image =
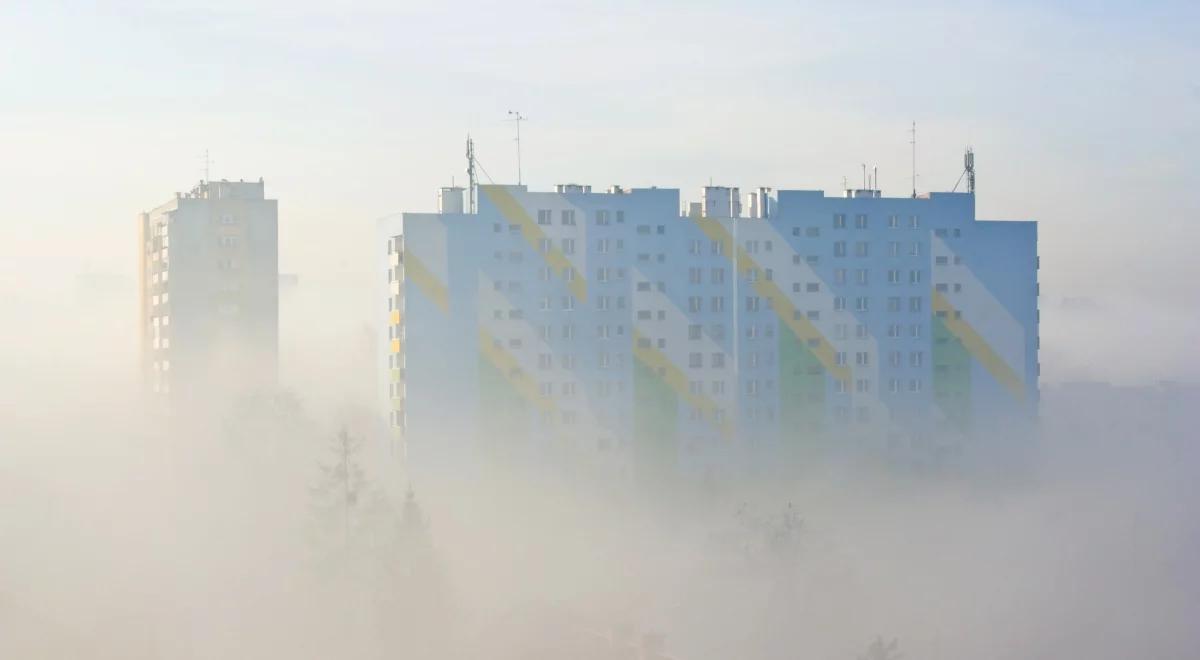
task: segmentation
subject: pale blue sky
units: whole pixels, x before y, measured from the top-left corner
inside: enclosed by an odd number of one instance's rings
[[[450,3],[446,4],[249,2],[216,0],[192,8],[181,2],[7,3],[0,10],[0,194],[5,218],[0,293],[14,298],[84,270],[134,275],[133,216],[197,181],[205,147],[213,152],[215,178],[265,177],[269,193],[281,200],[282,266],[312,280],[368,291],[372,219],[395,210],[430,210],[438,186],[463,177],[462,142],[468,130],[476,136],[482,163],[497,181],[516,178],[508,108],[524,112],[525,180],[536,188],[564,182],[682,187],[686,197],[705,182],[836,191],[843,175],[856,179],[862,162],[879,165],[885,196],[909,191],[908,122],[918,121],[920,190],[949,190],[958,176],[966,143],[978,151],[980,217],[1039,219],[1042,233],[1045,340],[1076,368],[1122,353],[1150,327],[1166,347],[1150,369],[1165,376],[1194,374],[1199,292],[1194,254],[1200,242],[1200,120],[1200,10],[1195,3],[838,3]],[[1145,318],[1144,328],[1124,319],[1098,329],[1096,319],[1072,320],[1051,310],[1063,295],[1094,297],[1109,319]],[[1143,359],[1119,369],[1119,377],[1148,369]],[[1074,345],[1085,328],[1092,343]]]

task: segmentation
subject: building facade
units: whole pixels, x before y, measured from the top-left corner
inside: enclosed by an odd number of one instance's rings
[[[380,253],[387,252],[386,397],[390,419],[413,461],[489,453],[582,456],[634,476],[664,468],[704,474],[775,465],[821,453],[865,449],[909,455],[937,455],[960,450],[1001,428],[1021,429],[1035,419],[1038,399],[1038,267],[1036,222],[976,220],[974,193],[938,193],[912,198],[884,198],[875,190],[849,190],[840,198],[818,191],[757,189],[743,200],[737,188],[705,187],[699,201],[681,205],[679,190],[657,188],[593,192],[585,186],[559,186],[556,192],[531,192],[524,186],[482,185],[475,213],[464,212],[461,191],[442,191],[442,213],[404,213],[380,220]]]
[[[204,396],[222,397],[276,383],[278,340],[278,243],[277,200],[266,199],[262,179],[256,182],[207,181],[139,217],[140,301],[143,371],[148,389],[177,398]]]

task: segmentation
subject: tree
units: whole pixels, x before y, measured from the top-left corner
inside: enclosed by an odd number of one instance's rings
[[[900,660],[902,655],[898,647],[898,640],[894,638],[889,642],[885,642],[881,636],[877,636],[877,638],[869,645],[865,654],[859,656],[859,660]]]
[[[362,504],[367,485],[365,474],[358,460],[358,455],[363,446],[363,441],[342,429],[329,444],[329,451],[334,462],[320,465],[321,477],[317,485],[310,489],[315,520],[322,536],[328,537],[335,533],[340,533],[342,552],[348,551],[351,546],[353,529],[364,508]]]

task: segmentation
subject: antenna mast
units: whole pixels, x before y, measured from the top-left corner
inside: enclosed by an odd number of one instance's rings
[[[468,163],[466,171],[469,179],[469,212],[474,215],[477,210],[477,180],[475,170],[475,157],[473,140],[468,133],[466,144],[466,155]]]
[[[206,183],[210,180],[210,169],[211,161],[209,155],[209,150],[206,148],[203,155],[204,161],[204,179]]]
[[[518,186],[522,183],[521,168],[520,124],[527,119],[518,111],[508,110],[508,116],[515,122],[516,130],[516,136],[515,140],[516,144],[517,160]]]
[[[967,146],[964,156],[964,169],[954,187],[952,192],[956,191],[963,178],[967,177],[967,193],[975,194],[975,180],[974,157],[973,148]]]
[[[916,168],[916,126],[915,121],[913,121],[910,129],[911,137],[910,141],[912,157],[912,197],[917,198],[916,188],[917,171]]]
[[[967,176],[968,193],[974,194],[976,181],[975,177],[974,156],[973,148],[968,147],[964,156],[964,163]]]

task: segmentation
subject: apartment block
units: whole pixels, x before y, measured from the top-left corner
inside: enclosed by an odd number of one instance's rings
[[[976,220],[974,193],[940,193],[890,199],[869,188],[828,197],[823,191],[704,187],[697,200],[684,203],[677,189],[613,187],[603,192],[575,184],[540,193],[519,185],[480,185],[474,213],[458,187],[442,190],[439,213],[405,213],[379,220],[379,248],[389,289],[380,319],[386,327],[381,388],[392,425],[413,461],[453,461],[500,455],[543,461],[581,459],[634,477],[667,471],[704,476],[742,470],[785,469],[799,461],[834,453],[939,457],[995,441],[999,428],[1023,433],[1036,418],[1038,395],[1038,267],[1036,222]]]

